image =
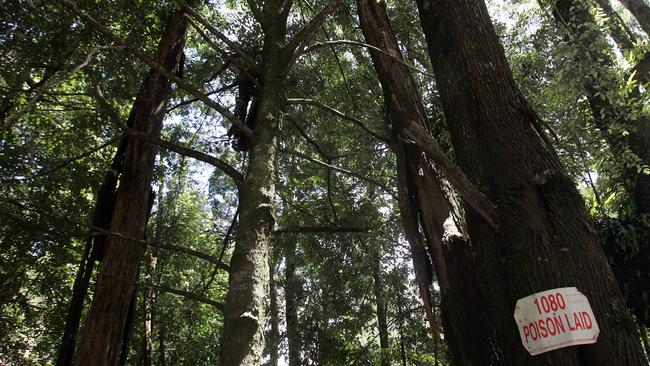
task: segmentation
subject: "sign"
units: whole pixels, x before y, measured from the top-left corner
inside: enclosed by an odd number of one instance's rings
[[[599,328],[587,298],[576,287],[566,287],[540,292],[518,300],[515,308],[514,317],[517,324],[523,345],[532,356],[560,348],[576,345],[596,343],[599,332]]]

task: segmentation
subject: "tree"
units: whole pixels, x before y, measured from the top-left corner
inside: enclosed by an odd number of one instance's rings
[[[118,190],[98,284],[90,311],[77,359],[78,363],[88,364],[111,365],[115,363],[118,357],[133,295],[142,251],[141,241],[144,237],[150,203],[150,184],[154,168],[155,146],[144,139],[136,136],[129,138],[124,157],[123,172]],[[160,134],[165,109],[171,90],[171,82],[157,70],[151,70],[133,107],[131,115],[133,130],[139,133],[156,137]],[[176,11],[169,16],[164,35],[161,39],[155,57],[155,61],[171,72],[177,72],[180,66],[187,26],[183,11]],[[82,13],[71,3],[63,3],[87,21],[90,19]]]
[[[633,323],[625,309],[620,292],[587,218],[583,203],[572,181],[565,176],[562,166],[553,148],[545,137],[541,120],[530,106],[515,83],[484,3],[479,0],[471,0],[456,2],[418,0],[418,8],[446,118],[459,164],[470,180],[485,188],[488,197],[497,204],[499,228],[495,230],[471,209],[467,209],[468,228],[476,257],[478,283],[483,300],[479,308],[485,309],[486,321],[482,326],[490,329],[491,335],[483,340],[499,347],[492,352],[478,356],[487,361],[509,364],[533,364],[548,362],[570,365],[589,364],[643,364],[645,360],[636,339]],[[565,286],[576,286],[588,297],[601,327],[610,330],[594,346],[567,348],[549,353],[543,358],[532,358],[521,345],[517,330],[512,321],[512,314],[516,300],[539,291]],[[590,276],[584,276],[584,268],[590,268]]]

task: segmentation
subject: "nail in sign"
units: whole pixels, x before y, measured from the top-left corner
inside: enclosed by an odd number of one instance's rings
[[[566,287],[540,292],[518,300],[516,306],[514,315],[520,334],[523,345],[532,356],[561,348],[576,345],[596,343],[599,332],[599,328],[587,298],[576,287]]]

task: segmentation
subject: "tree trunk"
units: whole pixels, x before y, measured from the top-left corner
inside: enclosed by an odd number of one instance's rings
[[[400,357],[402,365],[403,366],[407,366],[406,353],[406,349],[404,341],[403,326],[403,317],[401,304],[401,300],[398,299],[398,306],[399,326],[399,330],[400,352]]]
[[[386,308],[383,283],[381,276],[381,260],[379,255],[375,254],[373,266],[373,279],[377,310],[377,320],[381,353],[381,366],[390,366],[389,337],[386,313]]]
[[[620,0],[621,4],[627,9],[629,10],[631,14],[635,17],[646,34],[650,37],[650,6],[643,0]]]
[[[399,206],[405,236],[410,245],[416,277],[433,337],[437,337],[438,333],[432,311],[430,288],[433,272],[429,258],[433,261],[441,289],[446,290],[448,286],[445,262],[442,251],[443,224],[449,214],[449,205],[441,189],[430,161],[414,146],[403,142],[399,137],[412,121],[427,130],[426,113],[418,90],[409,70],[404,65],[397,41],[393,32],[383,4],[376,1],[366,0],[358,0],[357,4],[360,21],[366,42],[385,51],[385,53],[370,49],[371,56],[381,84],[387,109],[389,129],[392,133],[393,147],[396,154]]]
[[[156,147],[140,138],[131,137],[126,148],[123,171],[109,232],[121,234],[118,236],[109,236],[95,295],[89,314],[84,336],[76,363],[80,365],[114,365],[119,354],[121,340],[128,314],[130,300],[134,291],[141,254],[145,228],[148,217],[150,183],[153,173]],[[171,89],[170,82],[157,71],[151,70],[132,109],[133,130],[156,137],[160,134],[164,113]],[[187,22],[182,11],[176,11],[168,19],[164,35],[159,43],[155,60],[173,73],[179,69],[187,27]]]
[[[94,233],[86,241],[82,257],[73,287],[73,292],[65,324],[64,333],[57,357],[57,366],[70,366],[73,362],[76,343],[76,338],[80,324],[85,301],[96,261],[102,261],[107,235],[100,233]],[[115,196],[119,175],[122,170],[125,150],[128,143],[128,136],[122,139],[109,169],[106,173],[100,189],[97,195],[93,217],[91,232],[98,229],[105,230],[109,228],[115,205]],[[129,128],[133,126],[126,124]],[[131,118],[128,122],[132,122]]]
[[[278,300],[277,285],[275,276],[276,267],[272,262],[269,267],[270,301],[270,332],[269,339],[267,343],[270,355],[269,366],[278,366],[279,354],[280,333],[279,324],[279,313]]]
[[[634,49],[634,45],[636,40],[634,36],[618,13],[612,7],[610,0],[596,0],[596,2],[608,18],[607,27],[611,36],[622,51],[628,51]]]
[[[143,330],[140,357],[140,366],[152,366],[152,354],[153,342],[152,338],[153,326],[153,290],[149,288],[145,288],[143,291]],[[149,269],[155,268],[151,256],[148,260],[148,265]],[[150,270],[150,274],[154,271]]]
[[[295,257],[296,246],[295,241],[290,239],[286,242],[285,265],[285,306],[286,328],[288,347],[289,366],[301,366],[301,338],[298,328],[299,326],[297,308],[297,301],[299,282],[295,275]]]
[[[286,16],[281,16],[280,5],[268,0],[264,6],[264,41],[259,93],[257,105],[254,134],[251,142],[250,157],[247,175],[240,188],[239,212],[240,216],[237,239],[230,265],[230,275],[224,313],[224,325],[220,356],[220,366],[260,365],[264,346],[264,334],[266,299],[268,292],[268,256],[270,240],[275,223],[274,210],[276,160],[279,125],[286,107],[286,74],[289,61],[282,47],[286,36]]]
[[[485,309],[486,316],[483,322],[475,324],[476,332],[488,331],[490,336],[480,341],[485,354],[476,355],[483,364],[522,365],[641,365],[645,364],[638,340],[638,335],[588,218],[584,204],[571,179],[565,175],[556,153],[543,135],[540,121],[515,84],[502,47],[491,23],[485,4],[482,0],[417,0],[418,8],[452,141],[460,165],[469,178],[483,188],[497,205],[500,227],[496,230],[470,208],[466,209],[468,227],[475,253],[480,302],[474,307]],[[532,358],[523,346],[513,316],[516,301],[535,292],[574,285],[588,298],[602,332],[596,344],[564,348]]]

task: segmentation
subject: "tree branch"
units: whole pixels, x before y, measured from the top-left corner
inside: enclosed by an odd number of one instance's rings
[[[54,0],[78,16],[89,24],[99,32],[116,44],[123,47],[143,62],[173,82],[179,87],[203,102],[222,115],[228,120],[239,128],[246,137],[252,137],[252,130],[246,126],[244,122],[240,121],[236,116],[225,107],[216,102],[194,87],[184,80],[175,75],[138,49],[129,45],[122,39],[116,35],[106,27],[80,9],[72,2],[68,0]]]
[[[435,79],[435,75],[422,70],[416,66],[408,63],[402,59],[378,47],[363,42],[350,40],[335,40],[333,41],[318,42],[307,48],[301,53],[303,54],[308,53],[319,48],[336,45],[349,45],[361,47],[374,50],[383,54],[391,58],[397,62],[416,72]]]
[[[191,292],[186,291],[169,287],[163,285],[143,284],[137,284],[141,288],[148,288],[156,290],[181,296],[188,299],[196,301],[202,303],[210,305],[221,311],[225,310],[224,309],[224,305],[222,303],[211,300],[204,297]]]
[[[361,227],[339,226],[303,226],[287,225],[289,226],[279,225],[274,230],[275,233],[363,233],[367,232],[372,228],[368,227]]]
[[[178,252],[188,254],[193,256],[207,261],[212,263],[218,268],[222,269],[229,273],[230,267],[217,258],[208,254],[181,246],[149,242],[148,245],[153,247],[160,248],[165,250]]]
[[[232,166],[223,160],[196,150],[169,142],[140,132],[131,131],[130,134],[144,139],[152,143],[169,150],[177,153],[209,164],[219,169],[231,177],[238,187],[243,182],[243,175]]]
[[[498,230],[498,216],[496,210],[496,205],[487,198],[465,175],[460,168],[453,163],[445,154],[442,149],[433,139],[427,131],[420,125],[414,121],[407,121],[407,127],[402,132],[400,138],[404,142],[415,145],[427,154],[432,159],[436,166],[452,185],[456,189],[460,192],[464,200],[480,214],[493,228]]]
[[[301,98],[290,98],[286,100],[289,104],[300,105],[309,105],[314,106],[321,109],[329,112],[337,116],[342,119],[347,120],[353,123],[359,127],[372,136],[388,145],[390,145],[388,138],[385,137],[378,134],[366,127],[362,121],[355,117],[346,114],[332,107],[326,105],[320,102],[313,99]]]
[[[292,59],[296,57],[295,53],[297,49],[310,39],[315,33],[327,17],[327,16],[333,12],[338,4],[339,0],[332,0],[301,29],[297,32],[284,48],[288,54],[293,55]]]
[[[299,152],[281,148],[279,151],[285,153],[299,157],[322,167],[328,169],[352,176],[372,184],[379,187],[385,192],[395,198],[394,192],[388,187],[386,185],[371,178],[366,177],[362,175],[342,168],[331,165],[319,160],[312,158],[305,154]]]

